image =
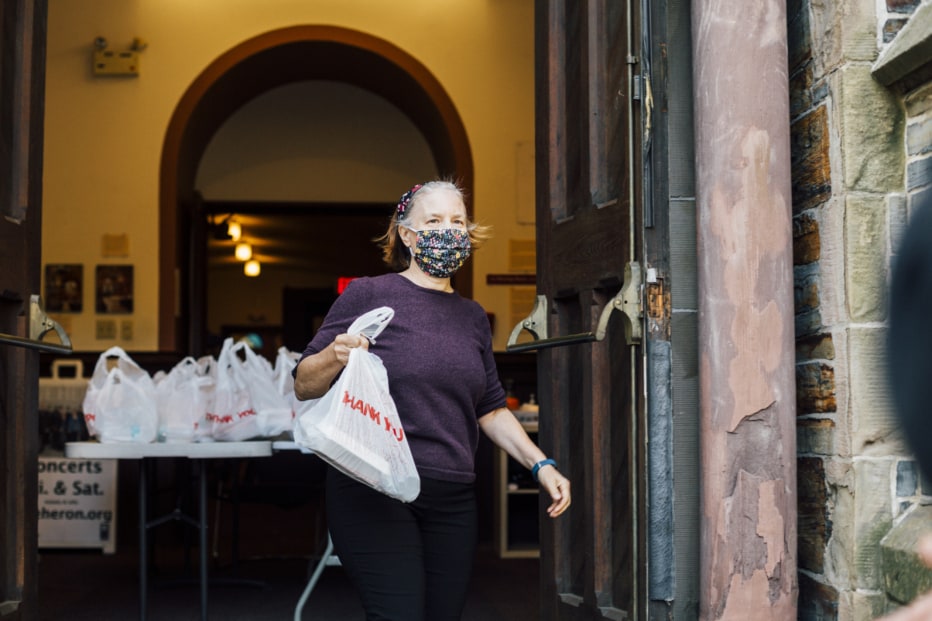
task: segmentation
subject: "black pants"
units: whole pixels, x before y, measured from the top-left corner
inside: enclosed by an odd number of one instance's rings
[[[361,597],[368,621],[458,621],[462,614],[477,543],[477,518],[474,485],[421,478],[421,493],[413,503],[401,503],[328,467],[326,498],[328,526],[339,558]]]

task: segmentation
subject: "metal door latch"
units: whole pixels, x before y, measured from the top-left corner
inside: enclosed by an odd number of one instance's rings
[[[69,336],[59,323],[49,318],[41,306],[40,296],[31,294],[29,308],[29,338],[6,334],[0,334],[0,344],[5,344],[54,353],[69,354],[73,352],[71,341]],[[62,344],[42,341],[44,335],[53,330],[56,332]]]
[[[555,337],[548,337],[548,303],[545,295],[538,295],[534,307],[528,317],[514,327],[507,342],[506,352],[520,352],[574,344],[603,341],[612,312],[618,310],[626,319],[625,328],[626,340],[629,345],[640,344],[642,336],[641,320],[643,316],[643,309],[641,301],[641,269],[639,263],[631,262],[626,265],[624,282],[620,290],[605,306],[601,314],[595,331]],[[516,343],[522,330],[528,330],[536,339],[526,343]]]

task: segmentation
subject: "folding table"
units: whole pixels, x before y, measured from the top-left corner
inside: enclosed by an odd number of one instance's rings
[[[272,454],[272,441],[260,441],[193,443],[103,443],[92,441],[88,442],[71,442],[65,444],[65,456],[71,458],[140,460],[138,493],[139,497],[139,543],[140,621],[146,621],[147,580],[147,555],[148,529],[158,525],[170,519],[183,519],[196,526],[199,532],[201,619],[207,621],[208,565],[207,526],[207,488],[205,459],[268,457]],[[151,460],[163,458],[189,458],[197,465],[199,476],[199,498],[198,523],[188,516],[174,514],[149,521],[147,515],[147,469]]]

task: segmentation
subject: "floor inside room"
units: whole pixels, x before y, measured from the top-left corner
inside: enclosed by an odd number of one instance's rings
[[[323,522],[319,499],[290,495],[287,490],[271,490],[276,502],[269,502],[267,485],[251,488],[263,490],[263,495],[250,495],[249,474],[235,473],[242,483],[238,515],[220,481],[230,479],[213,471],[208,525],[209,579],[208,604],[209,618],[230,621],[251,621],[295,618],[295,609],[323,547]],[[119,504],[117,549],[112,555],[91,549],[39,549],[39,619],[43,621],[123,621],[140,618],[138,514],[132,485],[137,474],[126,468],[120,473],[122,497]],[[179,520],[170,520],[150,529],[146,618],[152,621],[183,621],[201,619],[198,562],[197,531]],[[483,541],[478,551],[463,621],[528,620],[538,619],[539,563],[537,559],[499,559],[491,541]],[[340,566],[327,567],[303,608],[302,619],[321,621],[363,621],[364,615],[359,601]],[[162,472],[148,513],[150,519],[179,510],[189,516],[192,497],[176,496],[177,485],[168,485]]]

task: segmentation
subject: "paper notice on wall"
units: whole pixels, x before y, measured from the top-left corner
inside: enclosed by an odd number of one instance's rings
[[[104,553],[114,553],[116,549],[116,528],[117,460],[72,459],[56,456],[52,457],[42,456],[39,460],[38,507],[38,544],[40,548],[102,548]]]

